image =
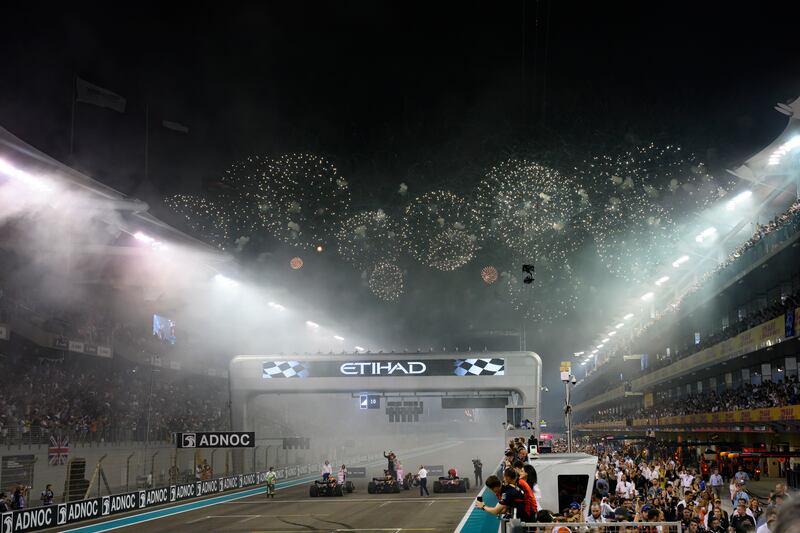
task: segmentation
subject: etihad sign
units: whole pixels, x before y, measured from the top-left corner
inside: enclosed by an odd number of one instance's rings
[[[344,375],[353,376],[378,376],[401,375],[420,375],[425,373],[427,369],[426,363],[420,361],[400,362],[394,362],[365,361],[361,362],[351,362],[343,363],[340,367],[340,373]]]

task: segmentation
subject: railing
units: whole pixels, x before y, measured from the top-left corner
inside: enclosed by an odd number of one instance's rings
[[[680,522],[603,522],[570,522],[524,523],[517,519],[504,519],[501,524],[501,533],[595,533],[682,533],[682,527]]]

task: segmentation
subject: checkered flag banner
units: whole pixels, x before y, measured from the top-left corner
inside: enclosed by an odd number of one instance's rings
[[[498,358],[479,358],[475,359],[460,359],[455,361],[455,365],[454,374],[460,376],[500,376],[504,375],[504,359]]]
[[[262,378],[288,378],[299,377],[301,378],[308,377],[308,370],[301,361],[272,361],[270,362],[264,362],[262,369]]]

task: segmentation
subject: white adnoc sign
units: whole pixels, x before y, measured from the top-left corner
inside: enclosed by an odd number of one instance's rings
[[[183,432],[176,435],[176,443],[178,448],[251,448],[255,446],[255,432]]]

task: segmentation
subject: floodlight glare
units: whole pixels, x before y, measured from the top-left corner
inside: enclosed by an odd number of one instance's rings
[[[220,285],[226,287],[234,287],[238,286],[238,282],[228,277],[221,274],[216,274],[214,277],[214,281]]]
[[[679,268],[682,264],[686,262],[690,259],[688,255],[684,255],[672,263],[673,268]]]
[[[664,276],[660,278],[654,283],[658,286],[659,286],[666,282],[670,279],[668,276]]]
[[[746,190],[736,196],[731,200],[727,203],[726,208],[728,211],[732,211],[742,203],[748,199],[752,196],[752,191]],[[780,150],[778,150],[779,155],[783,155],[786,153]]]
[[[624,320],[628,320],[634,316],[634,314],[633,313],[629,313],[623,317]]]
[[[697,243],[702,243],[716,234],[717,230],[713,227],[709,227],[701,232],[695,239]]]
[[[615,329],[619,329],[623,327],[624,325],[624,323],[618,323],[615,327]],[[626,315],[626,319],[628,316],[629,315]],[[632,316],[631,314],[630,316]]]
[[[306,323],[309,326],[313,328],[318,328],[320,327],[319,324],[309,320],[307,320]]]
[[[654,293],[653,292],[649,292],[641,296],[641,300],[645,301],[649,301],[653,299],[654,295]]]
[[[343,341],[346,340],[342,337],[338,335],[334,335],[333,338],[338,341]]]

